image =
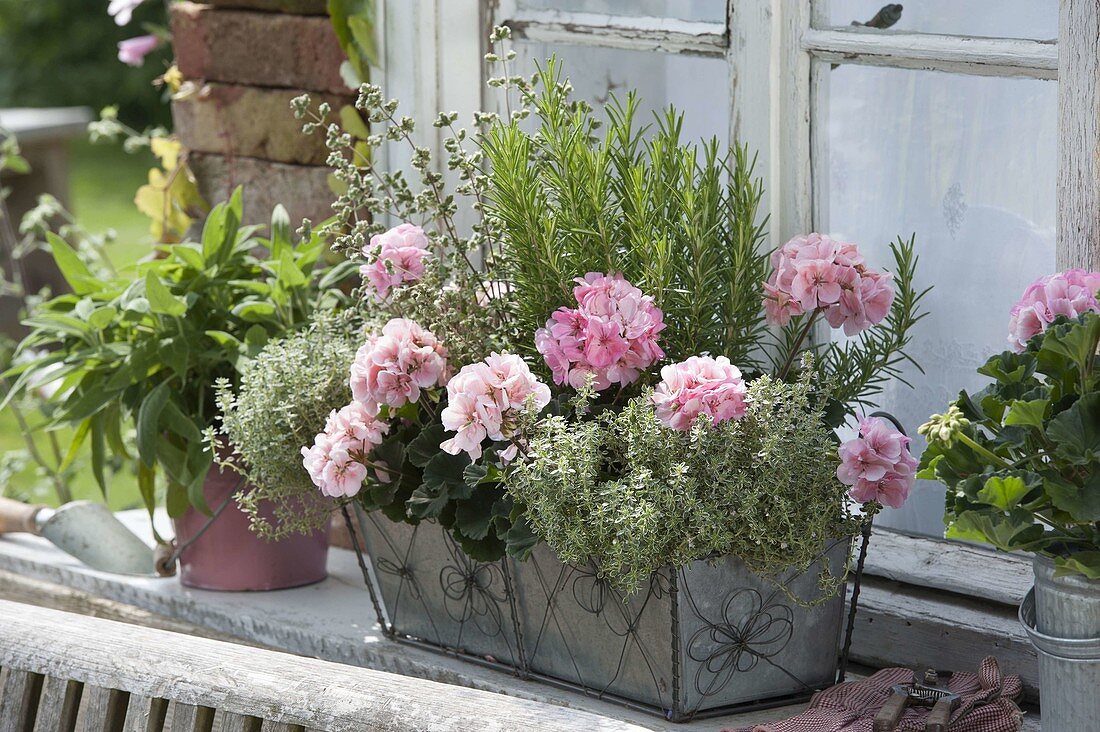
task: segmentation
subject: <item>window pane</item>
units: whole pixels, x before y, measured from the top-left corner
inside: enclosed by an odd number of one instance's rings
[[[666,17],[692,21],[725,22],[726,10],[726,0],[518,0],[517,6],[523,9],[556,10],[629,16]]]
[[[908,0],[901,4],[903,9],[892,29],[905,31],[990,37],[1025,38],[1044,40],[1056,39],[1058,34],[1058,0],[1001,0],[997,2],[961,2],[957,0]],[[827,8],[825,15],[833,26],[847,26],[853,22],[868,23],[888,4],[880,0],[816,0]],[[885,11],[881,17],[890,16],[889,11]]]
[[[924,304],[931,314],[917,326],[911,352],[926,373],[908,367],[906,375],[916,389],[893,383],[881,400],[882,407],[897,416],[914,438],[915,453],[925,447],[914,431],[932,412],[940,412],[961,388],[977,389],[987,381],[974,372],[990,355],[1006,350],[1009,309],[1032,280],[1055,269],[1056,82],[952,75],[934,72],[841,65],[828,74],[816,118],[825,125],[827,155],[816,165],[819,192],[818,226],[843,239],[859,243],[874,266],[890,265],[888,241],[916,232],[920,286],[935,286]],[[884,523],[935,535],[942,533],[943,492],[933,482],[920,482],[905,509],[885,512]]]
[[[637,89],[642,104],[637,123],[647,124],[653,121],[653,112],[672,105],[685,115],[682,138],[686,142],[716,136],[724,144],[728,138],[730,106],[727,63],[722,59],[592,47],[526,42],[518,42],[516,46],[518,72],[528,75],[554,53],[563,64],[563,74],[571,80],[577,96],[599,109],[614,95],[623,100],[630,89]]]

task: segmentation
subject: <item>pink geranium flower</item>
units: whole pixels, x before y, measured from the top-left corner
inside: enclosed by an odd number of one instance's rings
[[[1022,352],[1031,338],[1041,333],[1060,315],[1073,319],[1085,312],[1100,312],[1100,303],[1097,298],[1097,293],[1100,288],[1100,273],[1075,268],[1064,272],[1046,276],[1037,280],[1025,290],[1021,298],[1011,310],[1008,342],[1017,352]]]
[[[706,415],[713,424],[743,417],[747,410],[745,402],[746,387],[741,377],[741,372],[725,357],[693,356],[682,362],[663,367],[661,371],[662,380],[655,389],[651,397],[656,409],[656,415],[663,424],[675,430],[688,431],[700,415]]]
[[[664,329],[663,314],[650,297],[644,294],[618,274],[591,273],[577,279],[573,292],[577,308],[562,307],[552,313],[546,325],[535,332],[535,346],[551,370],[554,382],[580,388],[590,378],[596,390],[608,389],[614,384],[628,384],[636,380],[642,371],[665,356],[657,343],[660,331]]]
[[[372,237],[369,244],[362,251],[368,262],[360,267],[360,274],[370,285],[376,298],[380,301],[386,299],[392,289],[405,283],[419,281],[425,274],[425,258],[429,256],[430,243],[422,228],[408,223],[404,223],[383,233]]]
[[[822,313],[833,328],[843,328],[846,335],[853,336],[885,319],[895,296],[891,274],[868,268],[856,245],[833,240],[817,233],[793,238],[771,255],[772,274],[763,286],[765,314],[768,323],[779,326],[787,326],[793,317],[809,313]]]
[[[885,419],[873,417],[860,421],[859,436],[842,444],[838,450],[841,463],[837,470],[837,477],[843,483],[851,487],[849,493],[854,499],[863,503],[874,501],[893,508],[900,508],[907,499],[915,479],[915,473],[918,463],[908,449],[910,438],[904,435]]]
[[[550,402],[549,388],[536,378],[519,355],[493,353],[482,362],[467,365],[447,383],[448,404],[441,414],[442,425],[455,436],[441,443],[440,448],[451,454],[465,452],[475,459],[481,458],[484,440],[501,441],[515,438],[516,419],[521,412],[529,408],[539,411]],[[507,459],[515,455],[515,450],[507,449],[501,454]]]
[[[330,413],[324,431],[316,435],[313,447],[302,447],[303,465],[315,485],[321,490],[322,494],[331,497],[350,497],[357,494],[368,474],[369,451],[381,443],[389,428],[388,424],[380,421],[360,403],[353,402],[340,410]]]
[[[447,352],[431,332],[424,329],[412,320],[394,318],[384,326],[380,335],[373,336],[358,351],[351,367],[349,384],[354,398],[375,414],[382,404],[395,409],[418,400],[422,390],[443,385],[447,377]]]

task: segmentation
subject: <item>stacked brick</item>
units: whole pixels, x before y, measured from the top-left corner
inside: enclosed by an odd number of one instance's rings
[[[290,100],[307,91],[316,104],[325,100],[336,110],[354,100],[338,71],[345,57],[326,14],[326,0],[211,0],[206,4],[176,2],[171,4],[173,41],[177,66],[186,79],[195,83],[196,92],[173,102],[174,127],[188,154],[202,194],[211,203],[224,200],[236,185],[244,186],[245,218],[250,223],[266,223],[275,204],[286,205],[293,221],[308,217],[316,223],[332,215],[330,205],[334,196],[329,186],[323,135],[304,136],[290,109]]]

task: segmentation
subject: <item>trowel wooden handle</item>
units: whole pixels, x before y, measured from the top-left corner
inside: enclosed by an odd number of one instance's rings
[[[18,532],[37,534],[36,515],[46,506],[40,505],[31,505],[10,499],[0,497],[0,534]]]

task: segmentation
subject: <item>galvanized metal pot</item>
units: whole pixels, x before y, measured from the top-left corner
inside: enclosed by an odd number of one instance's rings
[[[1039,655],[1042,716],[1043,732],[1095,729],[1100,722],[1100,588],[1100,582],[1077,576],[1055,577],[1055,566],[1053,560],[1037,554],[1034,561],[1035,586],[1021,606],[1020,619]]]
[[[677,570],[667,568],[652,575],[648,588],[625,597],[599,578],[593,568],[564,565],[544,544],[526,561],[477,562],[464,555],[447,532],[435,524],[395,524],[375,513],[359,517],[386,629],[397,638],[507,667],[525,676],[656,713],[676,721],[723,712],[736,707],[802,698],[834,683],[844,602],[839,594],[807,609],[791,598],[816,599],[820,566],[771,581],[752,574],[739,560],[728,557],[697,561]],[[847,560],[849,545],[846,539],[832,544],[825,560],[837,572]]]

